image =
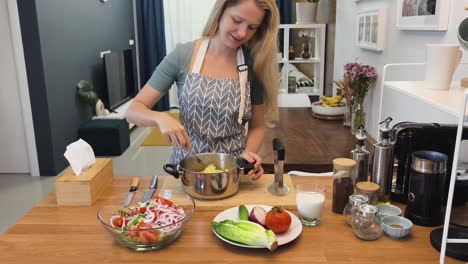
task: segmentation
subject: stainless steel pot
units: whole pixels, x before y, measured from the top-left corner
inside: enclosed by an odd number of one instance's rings
[[[253,164],[249,164],[246,160],[238,158],[230,154],[216,153],[203,153],[196,155],[206,164],[214,164],[219,169],[224,171],[220,173],[200,173],[205,168],[201,168],[195,156],[190,156],[184,159],[178,164],[166,164],[162,167],[166,172],[172,175],[176,178],[180,177],[183,185],[184,191],[193,198],[209,200],[213,200],[222,199],[233,195],[239,191],[240,179],[240,173],[247,173],[253,168]]]

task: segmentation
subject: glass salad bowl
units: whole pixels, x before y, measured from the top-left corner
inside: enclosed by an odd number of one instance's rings
[[[195,202],[191,197],[182,192],[156,189],[150,200],[141,203],[144,191],[134,192],[130,205],[124,208],[124,199],[128,198],[129,193],[113,197],[103,206],[98,210],[97,215],[98,220],[103,226],[114,238],[116,242],[130,249],[138,251],[145,251],[159,249],[168,245],[177,239],[180,235],[184,227],[191,217],[195,209]]]

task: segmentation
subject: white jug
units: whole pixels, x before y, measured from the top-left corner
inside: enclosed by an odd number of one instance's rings
[[[435,90],[445,90],[449,89],[452,77],[457,67],[460,62],[462,55],[462,51],[459,45],[453,44],[426,44],[426,61],[425,84],[425,88]]]

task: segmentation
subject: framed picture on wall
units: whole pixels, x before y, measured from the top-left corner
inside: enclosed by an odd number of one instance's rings
[[[357,20],[357,45],[362,48],[367,49],[380,51],[384,50],[385,40],[386,18],[387,14],[387,10],[384,8],[381,9],[373,10],[358,13]]]
[[[447,0],[397,0],[397,12],[396,27],[401,30],[420,30],[443,31],[447,31],[451,1]]]

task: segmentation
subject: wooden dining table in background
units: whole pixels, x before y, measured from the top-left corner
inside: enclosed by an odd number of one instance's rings
[[[306,108],[279,108],[279,123],[273,128],[266,127],[263,143],[258,153],[263,158],[263,167],[267,173],[273,173],[274,157],[272,142],[274,138],[279,138],[283,143],[285,147],[285,151],[284,172],[295,170],[309,172],[327,172],[332,171],[332,161],[336,158],[348,158],[351,156],[350,151],[355,148],[355,138],[351,133],[350,127],[343,127],[343,120],[323,120],[315,118],[310,107]]]
[[[210,223],[222,210],[214,208],[206,211],[196,210],[177,240],[163,249],[145,252],[134,252],[114,242],[112,236],[103,229],[96,216],[97,210],[113,196],[126,193],[132,177],[115,177],[113,183],[100,197],[95,204],[88,206],[57,206],[54,192],[51,193],[7,231],[0,235],[0,264],[37,263],[204,263],[348,263],[371,264],[402,263],[438,263],[439,252],[432,248],[429,239],[429,234],[433,228],[414,226],[409,236],[401,240],[394,240],[383,234],[377,241],[364,241],[357,238],[350,227],[345,222],[344,217],[331,211],[332,177],[297,177],[291,177],[295,184],[314,181],[326,185],[326,201],[320,225],[316,227],[303,227],[302,233],[290,243],[280,246],[273,253],[265,249],[257,249],[238,247],[222,241],[213,234]],[[140,177],[140,185],[148,186],[150,177]],[[446,263],[463,263],[447,257]],[[245,201],[245,204],[255,204],[255,200]],[[271,205],[275,205],[275,197],[272,196]],[[164,183],[166,177],[162,177],[160,185]],[[297,210],[290,210],[293,214],[297,215]],[[263,177],[273,177],[271,174]],[[232,204],[233,208],[239,204]],[[2,213],[8,213],[7,209]]]

